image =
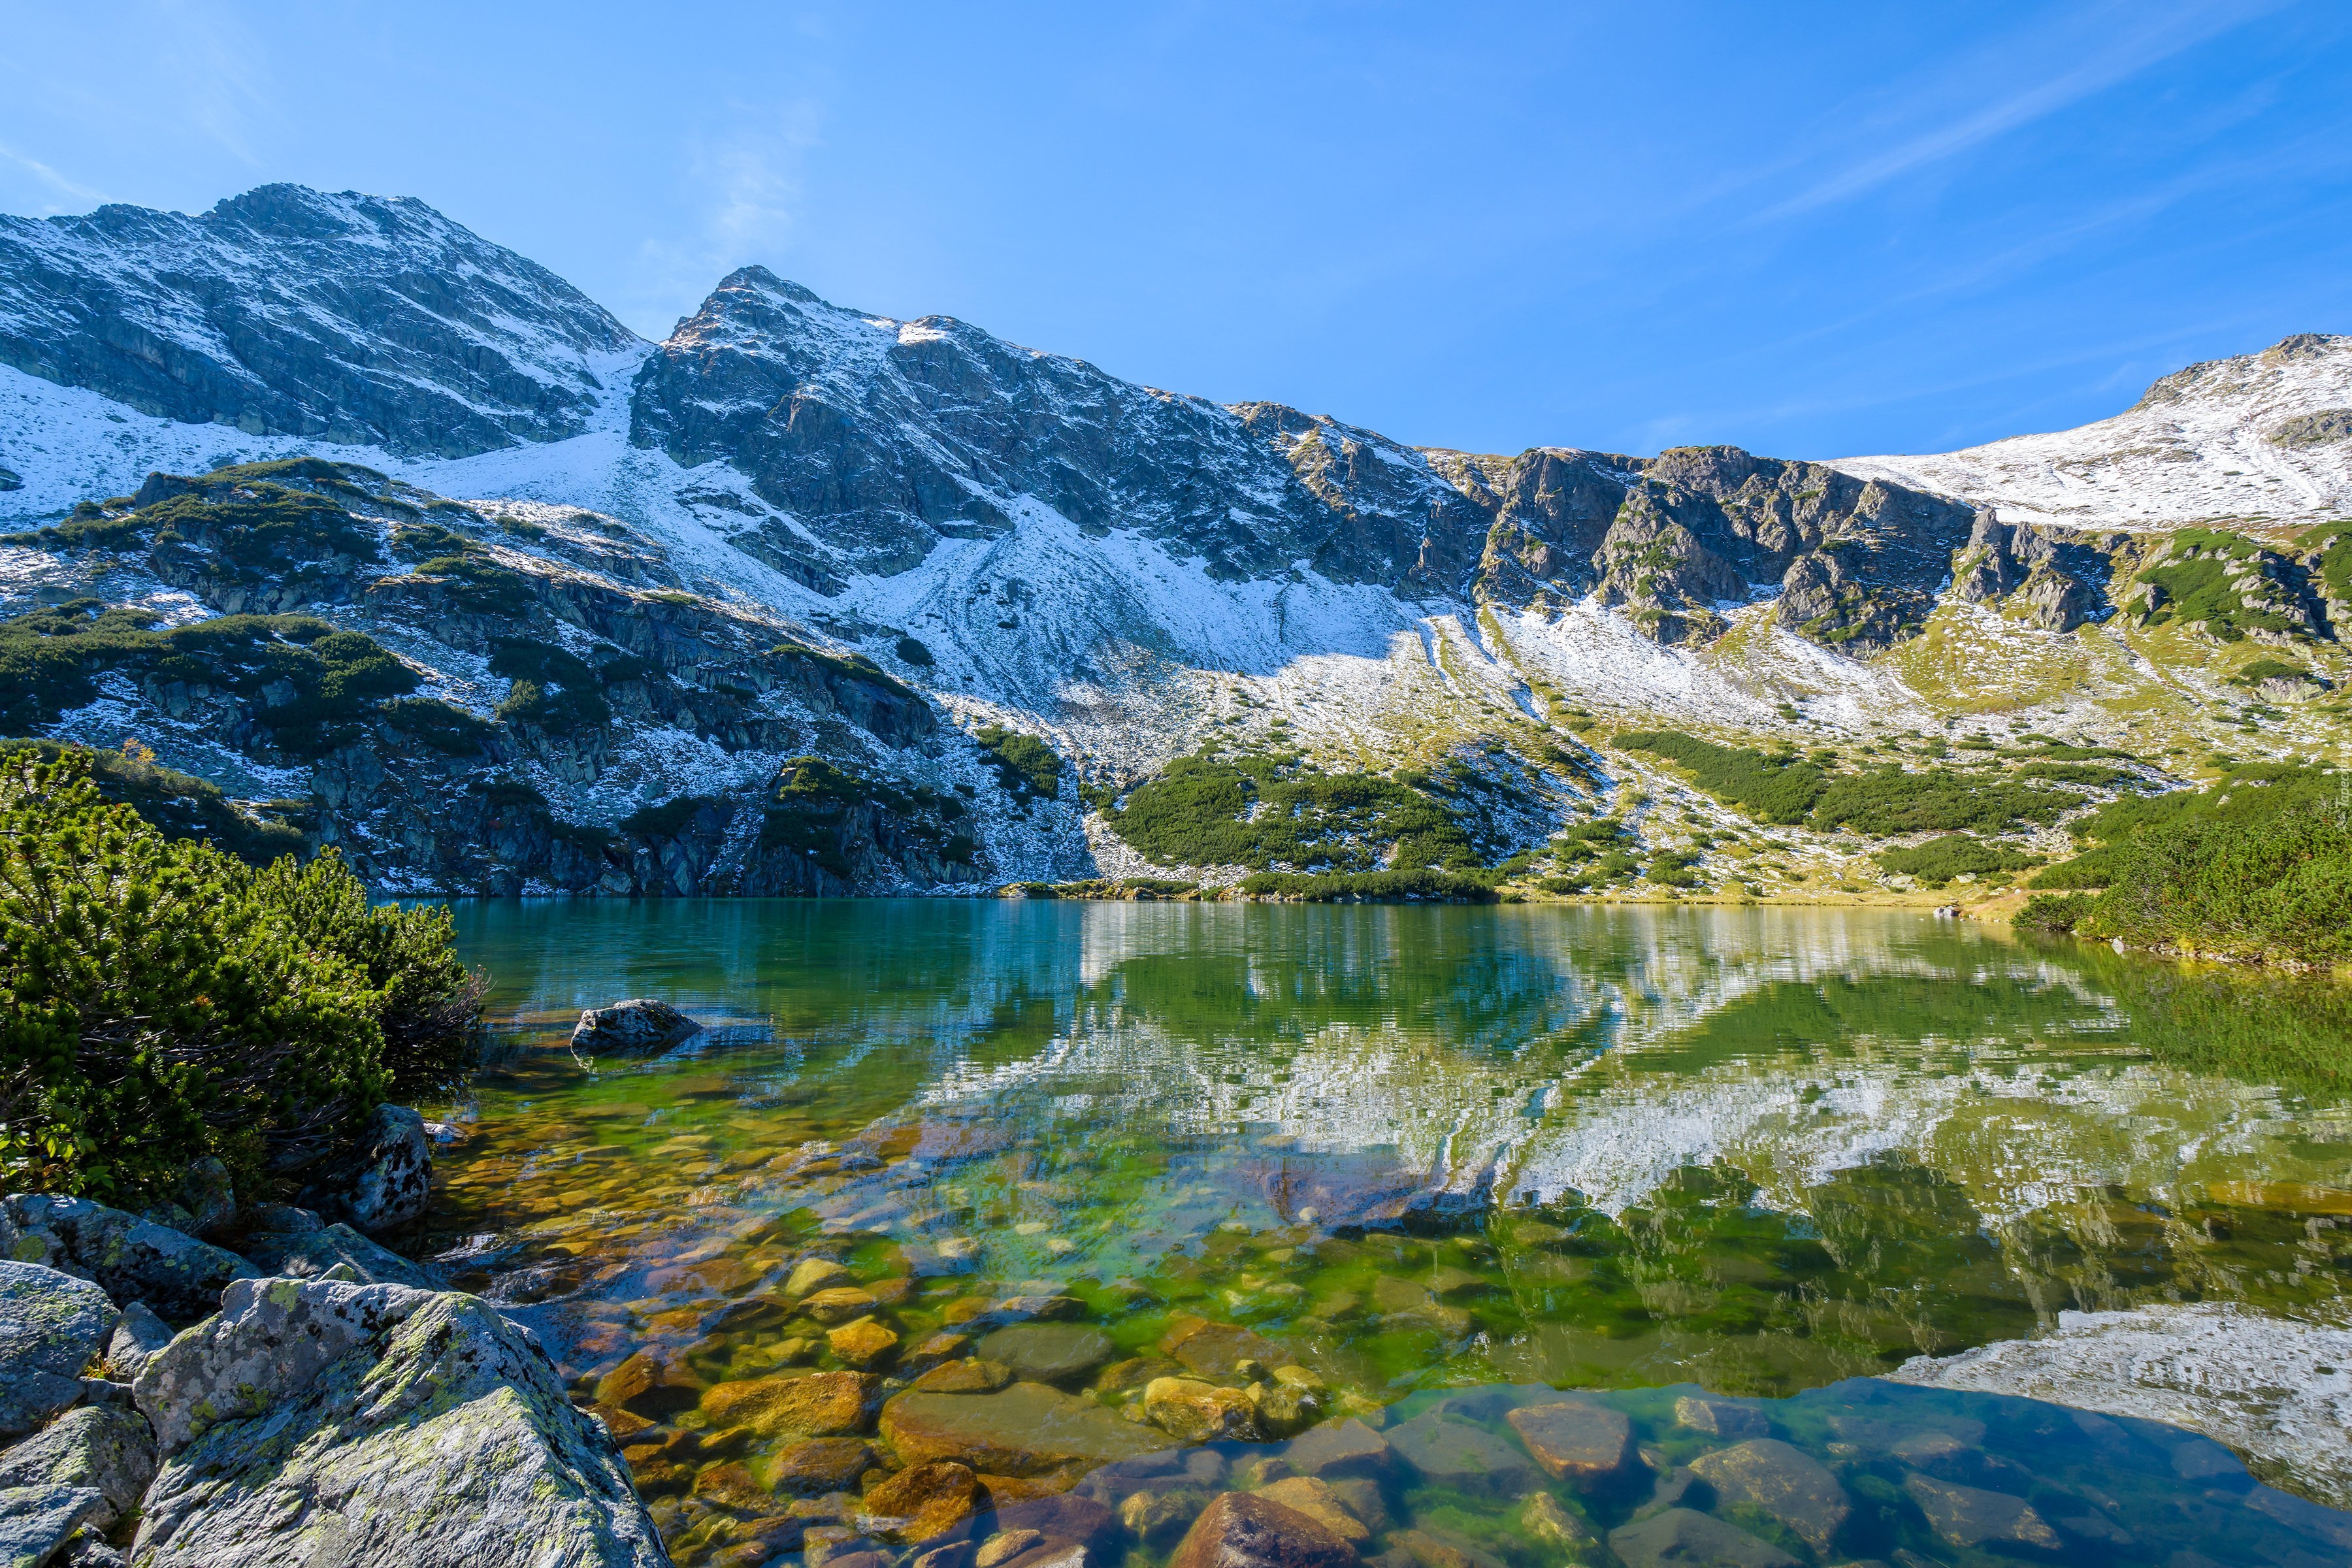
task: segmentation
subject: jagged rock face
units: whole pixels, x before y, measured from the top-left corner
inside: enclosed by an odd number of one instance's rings
[[[0,363],[169,418],[449,457],[577,434],[594,407],[599,386],[590,359],[630,348],[636,340],[610,315],[549,271],[470,233],[420,202],[271,184],[227,200],[198,217],[119,205],[43,221],[0,216]]]
[[[2007,600],[2018,605],[2027,624],[2053,632],[2069,632],[2105,611],[2105,587],[2112,575],[2112,564],[2097,547],[2061,533],[2028,525],[2002,523],[1990,510],[1979,513],[1966,545],[1954,555],[1952,594],[1964,602],[1980,604]]]
[[[1601,454],[1540,450],[1516,459],[1495,489],[1496,511],[1481,567],[1481,584],[1490,596],[1521,605],[1544,592],[1572,599],[1590,590],[1664,643],[1709,641],[1728,625],[1721,608],[1776,584],[1781,589],[1780,622],[1814,641],[1860,654],[1883,648],[1916,630],[1931,610],[1952,549],[1969,535],[1970,509],[1890,483],[1860,481],[1821,465],[1758,458],[1734,447],[1673,448],[1648,461]]]
[[[897,322],[835,307],[757,267],[733,273],[641,368],[634,389],[631,439],[692,467],[723,460],[749,478],[751,497],[734,497],[738,546],[822,592],[835,593],[848,573],[896,574],[919,563],[940,539],[1006,533],[1026,497],[1045,504],[1093,536],[1134,528],[1205,561],[1225,579],[1279,575],[1302,560],[1333,579],[1418,590],[1454,589],[1475,564],[1486,518],[1411,450],[1367,432],[1265,403],[1233,409],[1122,382],[1082,362],[1018,348],[950,317]]]

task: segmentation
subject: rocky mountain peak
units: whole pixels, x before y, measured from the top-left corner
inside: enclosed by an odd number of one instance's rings
[[[37,220],[0,216],[0,363],[174,421],[229,425],[248,435],[283,435],[413,455],[455,457],[575,434],[587,426],[600,385],[595,363],[633,350],[637,341],[611,315],[545,268],[477,236],[419,201],[274,184],[226,199],[198,217],[116,204],[85,215]]]

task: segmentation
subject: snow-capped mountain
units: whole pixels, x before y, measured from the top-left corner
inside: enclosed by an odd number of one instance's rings
[[[2162,552],[1996,514],[1959,480],[1688,447],[1648,458],[1555,447],[1504,457],[1426,448],[1268,402],[1222,405],[1137,384],[941,316],[903,321],[831,304],[758,267],[735,271],[661,344],[645,344],[560,279],[415,202],[268,186],[195,218],[113,206],[79,219],[0,220],[0,617],[91,596],[166,627],[221,614],[298,614],[362,632],[398,658],[425,710],[310,731],[298,756],[275,710],[224,667],[216,689],[192,694],[131,661],[5,700],[16,728],[111,745],[128,733],[238,795],[310,799],[310,834],[401,889],[795,891],[1155,874],[1087,805],[1220,737],[1297,747],[1319,767],[1394,773],[1465,768],[1522,797],[1511,818],[1534,833],[1623,776],[1673,793],[1633,757],[1559,763],[1608,723],[1817,739],[1912,729],[1998,685],[2017,722],[2105,736],[2153,693],[2227,714],[2229,668],[2182,671],[2119,639],[2196,588],[2136,581]],[[2170,378],[2116,426],[2156,416],[2340,474],[2347,340],[2311,340]],[[2322,544],[2263,542],[2230,562],[2265,595],[2255,635],[2334,649],[2338,584]],[[1039,736],[1068,764],[1050,801],[971,738],[997,725]],[[827,849],[776,818],[781,779],[824,805]],[[2141,462],[2093,426],[2080,444]]]
[[[2058,524],[2079,529],[2149,529],[2219,521],[2310,523],[2352,515],[2352,336],[2293,335],[2260,353],[2195,364],[2158,380],[2131,410],[2074,430],[2017,437],[1943,455],[1841,458],[1832,465],[1851,473],[1952,495],[1997,509],[2006,521]]]
[[[596,406],[601,364],[641,344],[616,320],[551,273],[470,233],[420,202],[270,185],[228,199],[197,217],[120,205],[41,221],[0,216],[0,363],[62,385],[87,388],[131,409],[185,424],[226,426],[247,436],[285,435],[406,455],[457,456],[577,434]]]

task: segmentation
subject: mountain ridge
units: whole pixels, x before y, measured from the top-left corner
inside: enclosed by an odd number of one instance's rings
[[[48,345],[50,380],[0,364],[0,517],[45,525],[0,548],[0,610],[92,599],[170,628],[245,611],[314,616],[376,639],[446,714],[433,732],[474,747],[456,764],[389,718],[351,717],[361,754],[287,755],[266,708],[221,686],[212,731],[131,661],[39,722],[42,734],[111,743],[126,731],[247,796],[308,791],[317,842],[344,846],[380,883],[410,890],[913,890],[1158,872],[1232,881],[1250,868],[1145,866],[1101,807],[1192,755],[1251,746],[1301,759],[1233,775],[1234,789],[1297,795],[1311,776],[1377,779],[1401,821],[1503,790],[1520,844],[1612,810],[1644,844],[1658,807],[1719,820],[1718,806],[1607,726],[1819,746],[2008,715],[2012,726],[2146,748],[2150,713],[2173,742],[2219,745],[2247,700],[2231,682],[2255,645],[2294,655],[2280,742],[2337,744],[2338,627],[2352,612],[2326,537],[2230,535],[2226,545],[2032,521],[1876,469],[1695,446],[1644,458],[1549,446],[1506,457],[1423,447],[1270,402],[1226,405],[1139,385],[944,316],[903,321],[834,305],[760,267],[738,268],[660,344],[639,342],[560,281],[412,204],[270,188],[214,209],[288,214],[279,249],[360,232],[352,278],[312,257],[245,310],[320,361],[283,391],[289,430],[147,416],[110,395],[65,327],[89,300],[47,301],[48,338],[25,338],[26,300],[130,268],[28,266],[0,244],[0,331]],[[467,441],[337,444],[312,433],[346,386],[395,426],[463,399],[472,355],[507,366],[555,401],[481,405]],[[2277,375],[2184,371],[2161,406],[2205,419],[2252,379],[2273,424],[2331,386],[2340,340],[2311,339]],[[405,332],[422,292],[399,269],[450,256],[465,298],[422,339]],[[825,861],[793,816],[804,866],[788,873],[763,823],[828,791]],[[1060,767],[1054,789],[1018,787],[992,733],[1041,739]],[[371,542],[360,557],[261,519],[337,510],[314,537]],[[910,693],[934,726],[857,721],[905,699]],[[350,346],[375,310],[414,342]],[[484,301],[530,284],[532,310],[493,317]],[[1856,853],[1805,838],[1809,865],[1853,867]],[[79,624],[51,618],[26,634],[53,652]],[[169,235],[205,221],[151,214]]]

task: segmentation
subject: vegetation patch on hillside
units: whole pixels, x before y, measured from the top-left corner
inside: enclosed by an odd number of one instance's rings
[[[1916,846],[1882,851],[1874,858],[1888,874],[1912,877],[1926,887],[1940,888],[1959,876],[1980,877],[2020,870],[2040,864],[2040,858],[1964,834],[1951,834]]]
[[[25,733],[96,699],[100,675],[118,671],[136,679],[214,688],[256,700],[257,721],[289,756],[316,757],[357,737],[359,725],[383,700],[414,691],[418,678],[373,638],[306,616],[225,616],[157,632],[155,616],[131,606],[80,598],[0,623],[0,729]],[[278,691],[291,691],[287,700],[268,701]]]
[[[1845,828],[1872,837],[1966,831],[1999,833],[2020,822],[2046,824],[2084,803],[2080,796],[2010,781],[2006,776],[1887,763],[1858,772],[1832,773],[1819,757],[1805,761],[1793,752],[1721,745],[1675,731],[1622,732],[1613,739],[1620,749],[1643,752],[1674,763],[1702,792],[1759,820],[1779,825],[1804,825],[1823,832]]]
[[[1262,871],[1243,879],[1239,891],[1255,897],[1298,902],[1423,902],[1485,903],[1496,901],[1498,896],[1490,879],[1423,868],[1347,873],[1307,874]]]
[[[1653,754],[1682,766],[1698,789],[1762,821],[1787,826],[1803,822],[1824,787],[1825,774],[1821,767],[1800,759],[1793,752],[1767,752],[1717,744],[1675,731],[1620,732],[1612,741],[1618,748]]]
[[[1053,799],[1057,795],[1063,766],[1062,757],[1038,737],[992,723],[976,730],[972,735],[983,756],[1006,789],[1024,804],[1032,798]]]
[[[2031,901],[2020,917],[2023,923],[2149,948],[2167,948],[2240,960],[2336,964],[2352,962],[2352,776],[2327,768],[2278,765],[2247,769],[2206,790],[2116,802],[2077,826],[2091,852],[2036,877],[2041,888],[2101,887],[2097,893],[2053,893]]]
[[[1114,829],[1138,850],[1160,863],[1240,865],[1257,870],[1301,873],[1361,873],[1382,869],[1473,872],[1485,867],[1479,847],[1438,789],[1462,785],[1459,778],[1318,772],[1296,751],[1223,755],[1210,747],[1176,760],[1104,814]]]

